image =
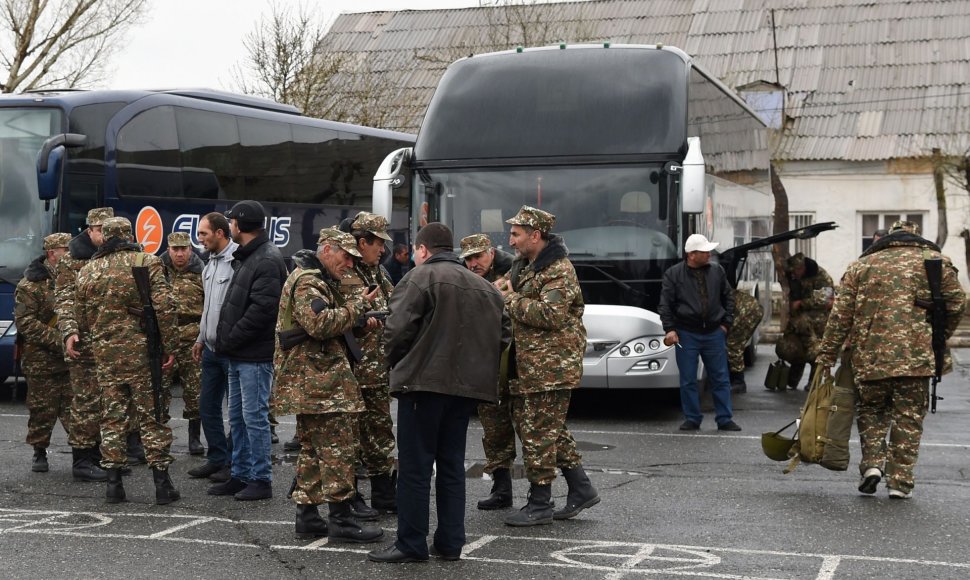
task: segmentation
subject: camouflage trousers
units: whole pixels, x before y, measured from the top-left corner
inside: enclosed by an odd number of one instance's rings
[[[71,415],[70,422],[71,427],[68,439],[71,447],[84,449],[95,447],[100,442],[100,426],[102,411],[101,393],[96,370],[96,363],[91,355],[82,355],[80,359],[72,360],[69,364],[69,371],[72,390]]]
[[[756,317],[736,318],[734,324],[731,328],[726,338],[729,369],[730,373],[743,373],[745,369],[744,358],[744,351],[751,337],[761,320],[760,316]]]
[[[857,422],[862,448],[862,459],[860,463],[860,472],[873,467],[883,469],[889,487],[910,493],[914,486],[914,468],[917,461],[923,421],[928,409],[929,379],[925,377],[896,377],[858,384]],[[888,446],[886,442],[887,431],[889,435]]]
[[[297,483],[291,498],[299,505],[319,505],[323,503],[336,503],[352,498],[355,493],[355,481],[354,474],[357,451],[357,444],[354,434],[354,427],[357,421],[356,413],[327,413],[323,414],[298,414],[296,432],[301,444],[297,465]]]
[[[24,364],[24,372],[28,385],[26,405],[29,413],[26,442],[30,446],[45,448],[49,447],[53,429],[58,418],[66,433],[71,434],[71,405],[73,394],[69,372],[53,374],[45,373]]]
[[[161,398],[160,420],[156,420],[154,397],[149,378],[133,380],[126,382],[102,376],[103,416],[101,424],[101,440],[102,468],[108,469],[125,467],[127,460],[126,435],[133,430],[129,417],[137,423],[148,464],[153,468],[167,470],[174,459],[170,452],[173,439],[172,431],[168,424],[170,418],[169,413],[170,393],[169,389],[162,389]]]
[[[478,404],[477,411],[484,432],[482,440],[486,461],[483,472],[490,474],[499,468],[510,469],[516,457],[515,440],[515,430],[507,383],[504,389],[500,388],[499,395],[499,400],[498,404],[482,403]]]
[[[540,485],[550,484],[556,478],[556,468],[567,469],[581,466],[581,456],[577,451],[575,442],[565,423],[571,394],[570,388],[551,391],[514,395],[510,397],[511,409],[516,432],[522,442],[523,458],[527,477],[530,483]]]
[[[365,410],[357,415],[354,432],[355,439],[359,444],[358,458],[366,466],[369,477],[393,472],[394,460],[392,454],[395,444],[393,429],[393,422],[390,412],[390,397],[387,385],[362,385],[360,389]]]
[[[199,399],[201,388],[201,364],[195,362],[191,355],[194,342],[180,342],[178,347],[174,353],[178,375],[182,388],[182,396],[184,404],[182,418],[188,420],[200,419],[199,408]],[[166,372],[166,385],[170,385],[174,370]]]

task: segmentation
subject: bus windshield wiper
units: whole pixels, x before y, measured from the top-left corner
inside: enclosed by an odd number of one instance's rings
[[[648,294],[632,287],[622,280],[610,274],[598,266],[591,264],[578,262],[573,264],[576,266],[580,266],[592,269],[603,275],[606,278],[611,281],[624,291],[633,293],[644,297],[648,297]]]

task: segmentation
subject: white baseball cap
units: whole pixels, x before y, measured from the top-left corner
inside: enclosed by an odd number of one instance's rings
[[[704,236],[700,234],[692,234],[687,239],[685,245],[685,251],[688,253],[696,251],[709,252],[715,249],[720,244],[716,242],[711,242]]]

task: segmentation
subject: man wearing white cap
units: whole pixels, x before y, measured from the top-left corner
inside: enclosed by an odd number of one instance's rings
[[[719,245],[700,234],[692,234],[685,242],[686,259],[665,272],[663,280],[659,312],[666,336],[663,342],[668,346],[676,344],[676,358],[679,370],[681,401],[685,419],[679,430],[698,431],[702,420],[697,382],[698,355],[704,361],[714,402],[718,429],[725,431],[741,431],[740,427],[733,421],[726,343],[726,336],[733,322],[734,302],[732,289],[721,266],[710,262],[710,253]]]

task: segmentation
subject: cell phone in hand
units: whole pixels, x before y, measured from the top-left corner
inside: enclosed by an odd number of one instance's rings
[[[378,288],[378,284],[374,283],[376,284],[370,284],[367,289],[368,294],[372,293]]]

